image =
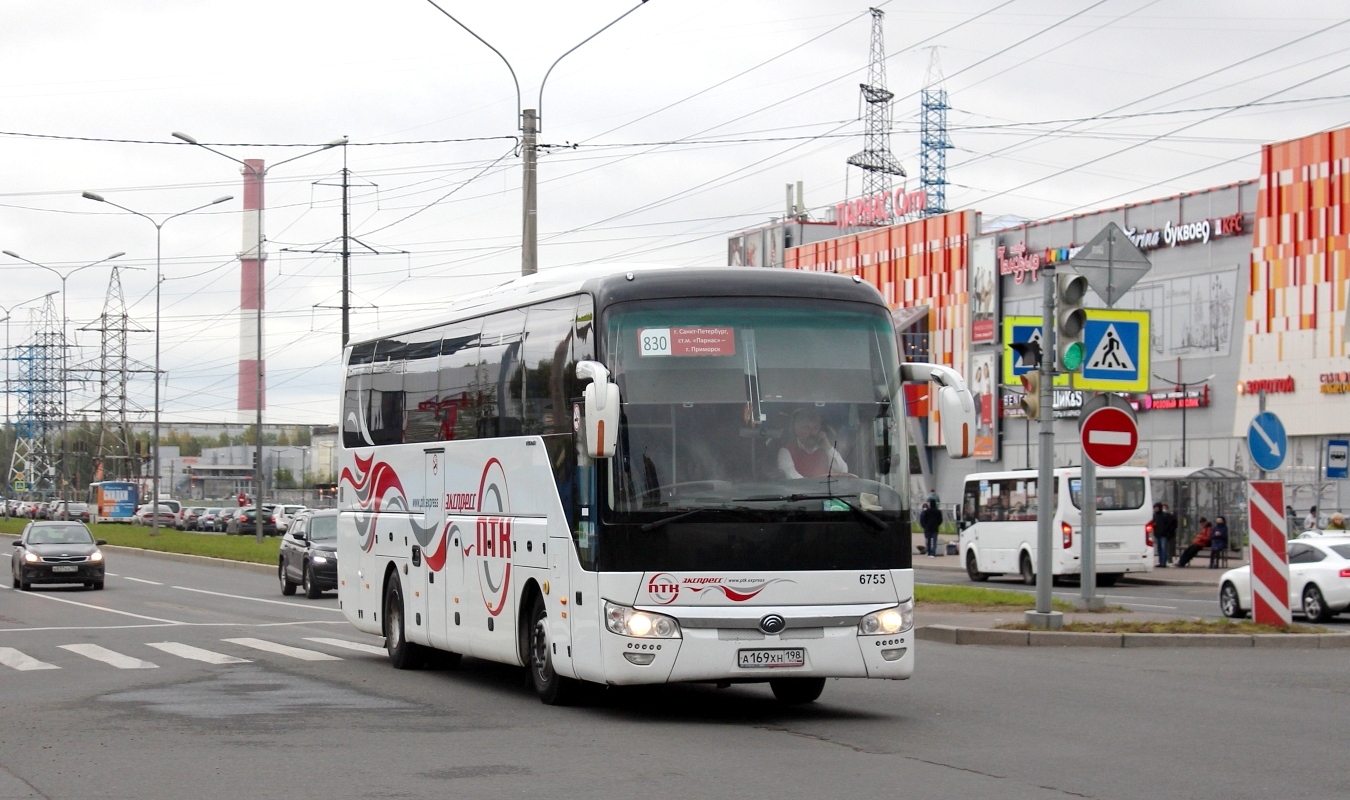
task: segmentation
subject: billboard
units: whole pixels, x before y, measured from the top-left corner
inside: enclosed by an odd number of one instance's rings
[[[995,237],[972,240],[970,251],[969,291],[971,314],[971,343],[991,343],[997,340],[998,294],[999,282],[995,254]]]
[[[972,458],[979,460],[998,461],[999,383],[997,376],[998,352],[992,351],[971,354],[971,365],[969,387],[973,397],[976,413],[975,443]]]

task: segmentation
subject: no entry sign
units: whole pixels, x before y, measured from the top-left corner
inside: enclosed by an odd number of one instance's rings
[[[1135,454],[1138,442],[1138,429],[1133,416],[1123,409],[1113,406],[1104,406],[1091,411],[1084,419],[1079,429],[1084,454],[1100,467],[1117,467],[1126,464]]]

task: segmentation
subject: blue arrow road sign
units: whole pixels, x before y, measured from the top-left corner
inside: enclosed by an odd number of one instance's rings
[[[1287,437],[1283,424],[1273,412],[1261,412],[1251,422],[1247,436],[1248,450],[1253,460],[1262,470],[1271,471],[1278,469],[1285,459],[1287,452]]]

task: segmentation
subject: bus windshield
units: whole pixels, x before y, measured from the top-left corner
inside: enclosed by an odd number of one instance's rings
[[[689,300],[633,302],[613,306],[606,315],[606,354],[622,397],[622,417],[607,506],[634,522],[700,509],[791,511],[795,516],[824,514],[833,519],[850,511],[875,525],[878,519],[895,520],[904,507],[903,406],[894,336],[889,317],[882,308],[856,303],[799,299],[706,298],[693,305]]]

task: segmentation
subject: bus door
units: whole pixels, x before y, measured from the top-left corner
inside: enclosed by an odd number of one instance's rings
[[[410,521],[414,532],[414,540],[408,543],[409,553],[404,582],[405,634],[410,642],[431,645],[428,593],[432,580],[430,576],[432,572],[428,557],[441,514],[444,452],[443,447],[424,450],[424,467],[421,474],[423,491],[418,495],[422,513],[420,520],[414,515]],[[436,503],[429,502],[434,496]]]
[[[450,544],[451,534],[445,530],[446,516],[446,456],[443,448],[429,448],[424,451],[424,478],[425,482],[423,527],[427,543],[420,568],[425,576],[421,608],[424,614],[424,622],[431,646],[449,650],[447,623],[448,594],[455,590],[460,581],[458,574],[452,575],[450,570],[459,568],[459,558],[452,558],[454,547]]]

